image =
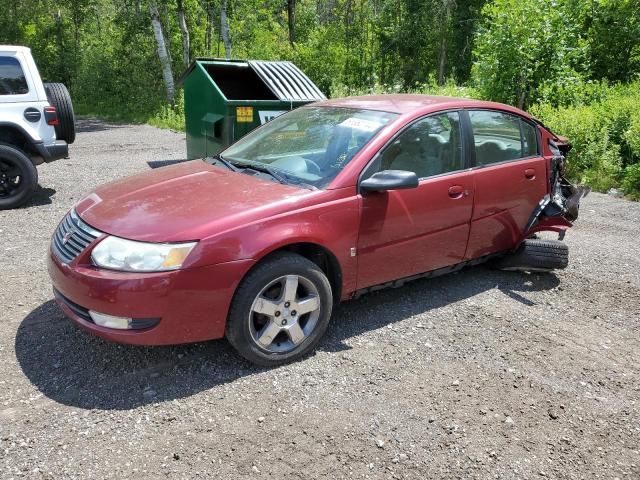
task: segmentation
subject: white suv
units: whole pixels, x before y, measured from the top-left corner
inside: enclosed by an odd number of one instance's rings
[[[75,140],[75,121],[72,103],[66,87],[59,83],[43,83],[29,49],[25,47],[0,45],[0,209],[17,207],[28,200],[36,188],[38,179],[36,165],[67,157],[69,144]]]

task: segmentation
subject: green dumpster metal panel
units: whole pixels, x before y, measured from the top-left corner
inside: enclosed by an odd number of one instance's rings
[[[187,134],[187,156],[191,159],[215,155],[234,142],[258,126],[265,123],[283,113],[308,103],[325,99],[324,95],[310,79],[291,62],[250,61],[197,58],[187,69],[178,82],[184,86],[186,130]]]

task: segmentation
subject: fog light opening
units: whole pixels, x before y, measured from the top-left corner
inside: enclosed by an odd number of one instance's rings
[[[89,314],[94,323],[99,326],[107,328],[123,330],[140,330],[152,328],[160,322],[160,318],[139,318],[119,317],[105,314],[89,310]]]
[[[132,318],[111,316],[111,315],[104,314],[90,310],[89,313],[91,317],[95,324],[103,327],[115,329],[119,329],[123,330],[132,328]]]

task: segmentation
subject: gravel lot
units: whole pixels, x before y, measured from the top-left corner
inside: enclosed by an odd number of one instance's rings
[[[241,360],[224,341],[175,347],[145,348],[110,344],[86,334],[67,321],[53,301],[44,261],[51,233],[62,216],[83,193],[101,183],[184,157],[184,135],[142,126],[117,125],[83,119],[70,159],[39,167],[41,187],[33,202],[22,209],[0,212],[0,320],[0,478],[272,478],[276,479],[353,478],[513,478],[640,479],[640,205],[594,193],[584,200],[581,219],[565,238],[571,249],[571,267],[556,274],[500,273],[480,266],[437,279],[417,281],[401,289],[377,292],[339,306],[329,331],[318,352],[302,362],[271,370],[256,368]]]

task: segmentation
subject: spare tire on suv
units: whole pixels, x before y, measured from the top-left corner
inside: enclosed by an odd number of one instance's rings
[[[60,140],[65,140],[68,144],[72,144],[75,140],[76,135],[75,126],[75,117],[72,103],[70,95],[64,84],[60,83],[43,83],[49,102],[56,108],[59,121],[59,125],[55,126],[56,137]]]

